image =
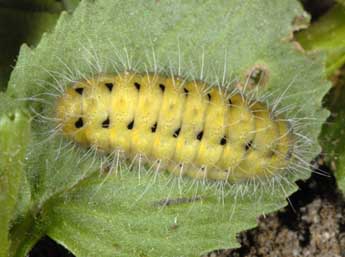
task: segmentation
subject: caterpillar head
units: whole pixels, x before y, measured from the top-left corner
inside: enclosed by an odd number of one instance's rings
[[[278,174],[287,169],[291,161],[291,154],[293,150],[294,142],[293,134],[287,121],[280,117],[273,119],[269,109],[261,103],[255,103],[252,107],[255,117],[255,137],[250,146],[246,150],[247,152],[244,159],[236,168],[234,173],[233,179],[238,180],[244,180],[257,177],[271,177]]]

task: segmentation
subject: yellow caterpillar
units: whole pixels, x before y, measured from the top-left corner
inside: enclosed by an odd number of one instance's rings
[[[115,75],[103,75],[74,83],[71,87],[67,87],[63,94],[56,102],[56,117],[60,123],[63,133],[79,144],[92,147],[110,153],[117,149],[123,150],[128,157],[140,154],[150,162],[158,160],[165,164],[167,170],[178,175],[186,175],[191,177],[235,182],[256,177],[270,177],[278,174],[289,166],[294,138],[287,122],[282,119],[274,119],[273,115],[266,105],[260,102],[250,101],[240,93],[232,94],[218,87],[212,87],[204,82],[186,81],[178,77],[166,77],[156,74],[139,74],[132,72],[125,72]]]

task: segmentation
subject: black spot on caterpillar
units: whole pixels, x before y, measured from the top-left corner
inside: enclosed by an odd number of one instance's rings
[[[114,75],[103,75],[83,81],[78,82],[67,88],[56,104],[56,117],[59,121],[64,134],[80,144],[107,152],[113,152],[116,148],[128,154],[138,154],[148,157],[148,161],[157,160],[168,162],[167,169],[173,173],[172,165],[186,167],[182,174],[193,177],[234,182],[258,176],[273,176],[288,167],[294,139],[288,123],[282,119],[274,119],[270,109],[263,103],[251,100],[247,100],[245,96],[238,93],[230,95],[225,89],[210,87],[205,82],[187,81],[174,77],[169,78],[155,74],[151,75],[144,75],[131,72],[126,72]],[[116,91],[112,90],[116,84]]]
[[[165,85],[161,84],[159,84],[159,86],[163,93],[165,90]]]
[[[105,85],[111,93],[112,90],[114,85],[112,84],[114,83],[105,83]]]
[[[127,127],[129,130],[133,129],[134,124],[134,120],[132,120],[127,126]]]
[[[139,91],[140,90],[140,86],[141,86],[139,83],[135,82],[134,84],[137,90]]]
[[[156,132],[157,126],[157,121],[151,128],[151,132],[154,133]]]
[[[173,137],[176,137],[174,138],[178,137],[181,130],[181,128],[179,128],[174,132]]]
[[[83,127],[83,123],[84,125],[83,120],[84,119],[80,118],[75,122],[75,128],[79,129],[79,128]]]
[[[107,119],[102,122],[102,128],[109,128],[110,124],[110,121],[108,116]]]
[[[75,91],[81,95],[83,94],[83,92],[84,88],[76,88]]]
[[[201,141],[203,136],[203,131],[202,131],[198,133],[196,139],[197,137],[197,140]]]
[[[227,141],[226,138],[226,136],[225,136],[221,139],[220,143],[221,145],[225,145]]]

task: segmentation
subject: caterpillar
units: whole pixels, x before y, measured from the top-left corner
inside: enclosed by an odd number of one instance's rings
[[[258,177],[272,177],[287,169],[292,159],[292,152],[295,141],[292,129],[287,120],[277,114],[264,103],[251,98],[239,90],[228,91],[228,89],[214,86],[202,81],[190,81],[178,76],[163,76],[157,73],[149,74],[142,74],[130,71],[113,74],[102,74],[77,81],[66,88],[55,104],[55,115],[64,135],[82,146],[94,148],[101,152],[110,153],[116,150],[123,151],[128,159],[137,155],[142,156],[147,163],[158,162],[168,171],[178,176],[187,176],[199,179],[207,179],[234,183]]]

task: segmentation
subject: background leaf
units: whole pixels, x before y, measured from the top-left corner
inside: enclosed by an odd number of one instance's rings
[[[52,29],[59,15],[59,13],[62,9],[62,6],[54,1],[37,1],[37,4],[33,1],[10,1],[6,2],[0,2],[0,49],[2,50],[0,54],[0,90],[4,91],[6,88],[8,80],[18,54],[19,50],[21,44],[26,43],[31,46],[33,46],[37,44],[42,34]]]
[[[302,45],[304,49],[310,52],[313,51],[320,51],[324,52],[327,56],[326,67],[326,71],[328,76],[332,75],[338,69],[345,64],[345,6],[338,4],[333,7],[324,15],[320,19],[314,23],[306,30],[297,33],[296,38],[298,42]]]
[[[331,110],[332,114],[327,121],[323,127],[322,132],[320,138],[325,156],[326,161],[329,163],[331,168],[335,173],[336,178],[339,189],[343,192],[345,192],[345,147],[344,145],[345,141],[344,137],[345,113],[345,90],[344,92],[345,81],[344,68],[339,71],[339,73],[334,79],[334,86],[326,98],[325,106]]]
[[[345,190],[345,161],[344,132],[343,128],[345,119],[344,104],[345,99],[344,88],[345,83],[344,74],[345,54],[345,6],[336,3],[327,13],[314,23],[307,29],[297,33],[296,38],[301,45],[305,49],[310,53],[320,51],[326,55],[326,69],[328,76],[333,80],[333,87],[325,99],[324,105],[331,111],[331,115],[323,127],[320,139],[325,157],[330,167],[334,170],[339,188],[343,191]]]
[[[80,2],[80,0],[65,0],[61,1],[63,2],[65,9],[69,11],[73,11],[78,5]]]
[[[345,5],[345,1],[343,0],[337,0],[338,3],[343,5],[344,7]]]
[[[16,68],[12,74],[7,94],[16,98],[39,97],[54,90],[49,85],[58,83],[53,79],[60,78],[63,85],[68,84],[68,75],[76,79],[79,73],[92,75],[99,64],[103,67],[102,72],[115,72],[115,67],[124,70],[128,59],[132,60],[136,70],[143,72],[154,69],[155,64],[165,73],[182,71],[183,75],[198,79],[203,68],[205,81],[212,83],[223,76],[224,68],[227,81],[237,78],[243,84],[247,79],[248,71],[258,64],[264,66],[269,77],[267,84],[260,88],[259,93],[267,95],[266,100],[271,101],[283,95],[281,106],[293,105],[298,111],[291,111],[290,115],[306,121],[301,130],[312,142],[307,149],[304,157],[307,163],[319,152],[317,137],[328,112],[321,109],[321,99],[329,87],[325,80],[321,57],[305,56],[286,41],[294,26],[292,22],[296,17],[305,14],[297,1],[205,1],[201,4],[197,1],[119,1],[101,0],[96,2],[83,0],[72,16],[63,13],[53,34],[45,36],[35,50],[23,46]],[[12,229],[11,235],[15,242],[12,247],[12,256],[24,256],[38,238],[46,234],[65,246],[78,256],[195,256],[213,249],[238,246],[235,237],[236,233],[255,226],[257,216],[279,209],[286,205],[285,197],[296,190],[295,180],[308,177],[309,173],[302,170],[286,175],[286,185],[255,192],[253,184],[250,190],[253,194],[242,192],[247,187],[240,185],[217,189],[212,183],[193,185],[193,180],[173,178],[163,172],[156,177],[142,171],[132,172],[122,169],[120,174],[99,174],[100,161],[98,157],[88,157],[82,149],[61,149],[61,142],[58,138],[48,141],[49,135],[43,133],[52,126],[34,122],[33,127],[35,134],[29,152],[26,170],[32,199],[30,208]],[[27,102],[25,106],[42,110],[42,115],[51,116],[53,110],[49,104]],[[167,206],[159,204],[170,198],[175,204]]]

